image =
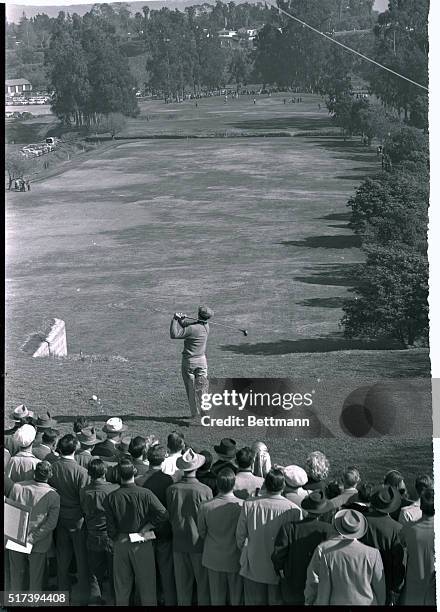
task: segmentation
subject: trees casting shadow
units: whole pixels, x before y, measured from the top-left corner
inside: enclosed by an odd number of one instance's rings
[[[403,348],[399,342],[391,340],[353,340],[342,338],[333,337],[325,338],[321,338],[294,340],[287,340],[285,339],[272,342],[263,342],[251,344],[229,345],[224,345],[220,347],[222,351],[246,355],[280,355],[300,353],[321,353],[352,350],[364,350],[368,351],[381,350],[394,350]]]

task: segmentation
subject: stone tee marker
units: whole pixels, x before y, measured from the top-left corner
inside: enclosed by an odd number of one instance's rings
[[[60,357],[67,356],[67,339],[65,321],[55,318],[48,322],[43,331],[32,334],[26,341],[22,347],[23,351],[35,357]]]

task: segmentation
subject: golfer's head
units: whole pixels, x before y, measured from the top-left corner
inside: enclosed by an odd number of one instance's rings
[[[210,319],[214,314],[214,311],[207,306],[205,305],[200,305],[198,309],[198,317],[200,320],[204,320],[206,321]]]

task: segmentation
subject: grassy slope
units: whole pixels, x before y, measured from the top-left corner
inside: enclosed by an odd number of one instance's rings
[[[168,338],[169,317],[153,309],[193,311],[200,299],[214,306],[218,320],[229,319],[250,331],[247,339],[217,327],[210,338],[209,359],[212,377],[261,376],[295,377],[318,390],[315,408],[327,435],[340,435],[338,422],[344,400],[353,389],[386,378],[420,378],[429,372],[428,351],[382,350],[389,347],[343,341],[338,325],[341,303],[353,282],[353,265],[362,260],[356,240],[347,228],[346,201],[362,177],[378,170],[376,156],[356,143],[319,135],[331,129],[325,111],[317,112],[317,99],[308,98],[304,105],[286,105],[277,98],[260,98],[255,106],[250,98],[224,105],[222,99],[202,100],[196,110],[193,102],[168,107],[152,101],[142,112],[161,118],[131,121],[127,131],[134,134],[188,131],[271,130],[279,129],[317,134],[311,137],[228,140],[124,142],[34,186],[32,194],[8,193],[7,214],[7,408],[24,401],[38,410],[48,407],[68,427],[74,414],[91,414],[97,421],[116,413],[129,417],[130,429],[165,436],[171,427],[185,427],[179,416],[187,413],[179,373],[179,345]],[[430,466],[429,419],[429,390],[417,388],[415,394],[393,394],[400,415],[392,429],[414,440],[309,439],[318,431],[296,432],[286,440],[286,432],[236,429],[228,432],[241,443],[268,437],[276,461],[302,461],[305,453],[318,446],[328,452],[336,469],[355,458],[375,476],[396,462],[411,475]],[[49,315],[66,319],[71,357],[60,361],[32,360],[18,350],[25,338]],[[192,426],[186,434],[198,447],[215,442],[223,431]],[[104,413],[99,415],[87,399],[95,392],[103,399]],[[78,360],[79,350],[94,357]]]

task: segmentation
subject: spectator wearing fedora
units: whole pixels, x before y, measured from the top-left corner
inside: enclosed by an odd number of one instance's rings
[[[373,491],[371,498],[371,510],[366,516],[368,529],[362,540],[364,544],[374,547],[379,550],[383,561],[387,592],[387,604],[395,603],[398,593],[402,590],[404,574],[404,553],[400,538],[400,532],[403,526],[389,515],[400,507],[401,498],[397,489],[388,485],[381,485]]]
[[[167,606],[177,606],[177,600],[173,560],[172,531],[170,523],[168,519],[155,530],[156,539],[153,543],[156,565],[156,570],[160,577],[160,582],[161,588],[160,599]],[[149,448],[147,452],[147,457],[149,464],[149,469],[147,473],[134,480],[137,484],[152,491],[168,511],[166,493],[168,489],[174,482],[173,477],[163,472],[162,467],[166,457],[166,447],[159,445],[154,445]]]
[[[243,605],[243,582],[239,574],[240,566],[240,552],[236,543],[236,529],[243,501],[234,495],[235,475],[231,469],[227,467],[220,470],[217,476],[217,483],[218,495],[213,499],[204,503],[200,507],[198,515],[198,529],[200,536],[204,541],[202,563],[208,572],[211,605]]]
[[[306,490],[302,487],[307,483],[308,479],[306,471],[298,465],[290,465],[283,468],[286,485],[284,491],[284,496],[301,508],[301,501],[308,495]]]
[[[34,412],[29,410],[23,403],[14,409],[14,411],[9,415],[13,422],[13,426],[10,428],[5,430],[4,435],[4,447],[10,452],[11,456],[15,455],[20,449],[20,448],[14,438],[15,433],[22,425],[27,424],[34,425]]]
[[[32,550],[30,554],[13,551],[9,551],[11,572],[11,589],[18,591],[42,591],[46,567],[47,556],[52,544],[52,536],[57,524],[60,508],[60,498],[57,492],[48,484],[48,480],[52,475],[52,468],[50,462],[42,461],[36,465],[32,480],[14,484],[10,494],[11,500],[31,508],[27,543],[32,545]]]
[[[90,481],[80,493],[80,502],[87,529],[87,540],[86,540],[90,571],[96,577],[103,599],[103,584],[107,575],[110,579],[110,584],[113,591],[113,573],[112,564],[113,544],[107,533],[107,525],[104,501],[108,495],[119,488],[118,484],[107,482],[105,478],[107,467],[103,460],[90,455],[90,460],[87,467]],[[93,436],[92,428],[87,428],[82,432],[86,432],[85,436]]]
[[[185,447],[184,435],[182,433],[174,431],[169,434],[167,440],[168,455],[165,459],[162,465],[162,471],[166,474],[172,476],[175,481],[180,480],[184,474],[176,466],[176,461],[180,458]]]
[[[281,603],[281,596],[279,588],[279,577],[275,571],[271,559],[275,539],[282,525],[302,518],[302,512],[295,504],[282,495],[285,484],[284,473],[279,469],[272,469],[267,475],[264,482],[264,494],[259,497],[251,498],[244,502],[238,522],[236,533],[237,546],[242,551],[240,561],[241,566],[240,574],[244,579],[244,593],[246,605],[277,605]]]
[[[434,489],[426,487],[421,491],[420,506],[423,515],[420,520],[406,523],[401,532],[401,540],[407,552],[407,567],[405,584],[399,604],[407,605],[428,605],[435,606],[435,574],[434,524]]]
[[[317,545],[335,535],[335,531],[332,525],[320,519],[332,509],[322,490],[316,490],[302,500],[301,507],[307,516],[304,520],[291,522],[283,525],[279,531],[275,541],[274,550],[271,557],[275,570],[281,577],[281,591],[283,603],[290,605],[304,605],[304,591],[306,583],[308,566]]]
[[[236,473],[238,469],[235,462],[235,459],[237,451],[236,444],[235,440],[229,438],[225,438],[221,440],[220,445],[214,445],[214,449],[216,453],[218,458],[214,463],[211,468],[212,472],[216,477],[219,471],[225,467],[229,467]]]
[[[396,507],[396,509],[389,515],[398,522],[402,508],[413,505],[413,501],[409,499],[409,496],[406,484],[400,471],[392,469],[387,472],[384,478],[384,485],[387,485],[397,489],[400,495],[400,507]]]
[[[74,556],[78,572],[79,604],[88,605],[90,591],[89,586],[89,573],[86,540],[86,530],[80,500],[81,493],[88,483],[88,472],[75,461],[75,452],[77,448],[77,437],[72,434],[65,434],[58,443],[60,458],[52,464],[53,475],[49,480],[49,484],[54,487],[60,496],[60,512],[58,524],[56,530],[56,549],[58,580],[58,590],[68,591],[70,587],[69,568],[73,556]]]
[[[106,435],[106,439],[95,446],[92,452],[92,455],[101,457],[105,460],[113,461],[117,461],[120,455],[117,447],[121,440],[122,433],[126,431],[127,427],[119,417],[113,417],[108,419],[102,429]]]
[[[181,372],[189,404],[191,416],[193,418],[200,414],[200,407],[196,395],[196,379],[203,379],[206,383],[208,368],[206,354],[206,349],[209,332],[209,320],[214,314],[213,310],[206,306],[199,306],[198,313],[198,320],[191,324],[184,323],[185,316],[181,313],[175,313],[170,325],[170,337],[173,339],[184,339],[184,345],[182,355]]]
[[[59,430],[48,428],[43,431],[41,442],[38,446],[33,446],[33,454],[39,459],[49,461],[51,464],[59,458],[59,454],[55,451],[59,437]]]
[[[13,442],[15,447],[19,449],[17,453],[11,457],[5,471],[5,476],[10,478],[14,482],[19,482],[27,480],[32,480],[34,476],[34,469],[40,460],[35,457],[32,451],[32,447],[36,434],[35,428],[32,425],[26,424],[18,428],[13,435]]]
[[[129,534],[138,534],[156,528],[168,518],[168,513],[158,499],[150,490],[136,485],[134,481],[136,469],[131,460],[122,458],[119,465],[121,486],[106,497],[104,503],[107,521],[107,531],[114,544],[113,567],[116,606],[129,606],[133,587],[135,585],[142,606],[153,606],[157,605],[156,588],[156,576],[153,546],[151,540],[139,542],[132,542]]]
[[[433,481],[430,475],[418,475],[415,481],[415,488],[417,495],[417,499],[410,505],[402,507],[398,519],[401,524],[404,525],[410,522],[415,522],[422,518],[422,511],[420,505],[421,492],[426,488],[433,488]]]
[[[210,487],[214,497],[217,493],[217,481],[216,476],[211,469],[213,461],[213,457],[211,452],[207,450],[203,450],[199,453],[205,457],[205,463],[197,470],[196,475],[197,480],[202,483]]]
[[[254,496],[260,491],[264,482],[264,477],[255,476],[252,471],[252,465],[254,457],[254,453],[250,447],[244,447],[237,452],[236,457],[236,462],[238,467],[238,471],[236,475],[234,489],[234,495],[239,498],[244,500]]]
[[[339,536],[327,540],[317,545],[307,570],[307,577],[305,591],[305,605],[311,605],[333,606],[384,605],[386,592],[384,571],[381,557],[378,550],[366,545],[359,541],[366,533],[368,526],[365,516],[353,510],[343,509],[336,513],[333,524]]]
[[[197,585],[197,597],[198,605],[210,605],[208,577],[206,569],[202,565],[203,540],[200,536],[197,528],[198,512],[202,503],[212,499],[212,492],[210,488],[196,479],[196,471],[205,463],[205,457],[188,448],[182,456],[177,459],[176,467],[184,472],[182,480],[174,484],[167,489],[167,507],[170,515],[173,537],[173,555],[178,605],[191,605],[194,580]]]
[[[47,413],[37,417],[35,424],[37,431],[36,438],[34,444],[36,445],[42,443],[42,436],[44,432],[48,429],[56,429],[57,425],[57,421],[51,417],[50,413],[48,411]]]
[[[75,452],[75,459],[79,465],[87,469],[89,464],[93,457],[92,452],[97,442],[96,432],[94,427],[86,427],[77,434],[77,439],[80,444],[80,449]]]

